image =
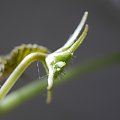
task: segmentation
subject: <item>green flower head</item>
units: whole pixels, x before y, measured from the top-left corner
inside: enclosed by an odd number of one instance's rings
[[[82,19],[80,23],[72,35],[65,44],[65,45],[60,48],[54,52],[48,55],[45,60],[46,62],[46,63],[48,70],[48,85],[47,89],[49,90],[52,89],[53,85],[53,83],[54,77],[61,73],[66,65],[68,64],[72,57],[74,52],[80,45],[86,36],[88,31],[88,27],[87,23],[86,26],[85,23],[88,15],[88,12],[85,12]],[[82,34],[80,36],[80,33],[82,29],[84,26],[85,24],[85,29],[84,30]]]

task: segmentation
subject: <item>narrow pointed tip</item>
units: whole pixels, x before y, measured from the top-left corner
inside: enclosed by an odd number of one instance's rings
[[[86,30],[86,34],[88,32],[89,26],[88,24],[85,25]]]
[[[85,11],[85,14],[88,15],[88,11]]]
[[[88,11],[85,11],[84,14],[84,16],[87,20],[88,15]]]

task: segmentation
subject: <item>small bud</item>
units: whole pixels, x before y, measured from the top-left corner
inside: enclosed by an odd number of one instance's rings
[[[45,62],[46,60],[46,66],[47,64],[49,74],[48,77],[48,85],[47,89],[50,90],[52,89],[53,85],[53,80],[55,76],[61,73],[64,68],[68,63],[73,55],[74,51],[78,48],[86,36],[88,31],[88,25],[86,25],[84,30],[82,34],[80,35],[82,36],[79,35],[82,29],[83,28],[87,18],[88,14],[88,12],[85,12],[82,19],[80,23],[76,29],[73,34],[63,47],[59,48],[59,49],[52,53],[47,56]]]

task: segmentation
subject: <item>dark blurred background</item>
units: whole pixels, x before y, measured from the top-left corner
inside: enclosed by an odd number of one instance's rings
[[[118,0],[57,0],[17,0],[8,0],[10,1],[1,0],[0,3],[0,54],[6,54],[10,52],[14,47],[23,43],[36,43],[40,45],[44,45],[53,51],[62,46],[68,38],[72,33],[80,21],[83,14],[86,9],[89,13],[89,16],[87,22],[89,25],[89,32],[87,37],[75,54],[76,57],[72,60],[72,65],[79,63],[83,63],[92,59],[109,54],[116,51],[120,51],[120,1]],[[46,92],[39,96],[23,104],[5,116],[0,119],[1,120],[35,120],[33,119],[40,120],[38,119],[45,120],[76,120],[74,119],[81,120],[120,120],[120,65],[115,65],[104,69],[99,70],[76,79],[61,86],[55,88],[54,93],[54,97],[53,101],[49,106],[45,102],[46,96]],[[27,70],[24,75],[17,83],[14,88],[14,90],[38,78],[36,63],[34,63]],[[39,75],[44,76],[45,74],[43,67],[40,65],[41,74]]]

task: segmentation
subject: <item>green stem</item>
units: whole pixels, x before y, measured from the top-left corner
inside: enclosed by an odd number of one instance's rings
[[[45,79],[41,81],[39,79],[39,81],[37,80],[25,86],[14,92],[13,92],[6,97],[5,99],[0,101],[0,115],[4,114],[10,111],[17,106],[21,104],[31,98],[37,95],[42,93],[42,92],[46,90],[47,84],[47,80]],[[90,62],[78,65],[77,66],[66,71],[66,73],[64,77],[60,80],[55,80],[55,85],[59,85],[65,82],[69,81],[74,78],[78,76],[80,77],[80,75],[86,74],[92,71],[98,70],[113,64],[120,64],[120,52],[116,53],[115,53],[111,55],[105,56],[101,58],[94,60],[93,60]]]
[[[1,86],[0,93],[0,100],[2,100],[7,94],[10,90],[21,75],[30,64],[35,61],[38,60],[43,61],[41,62],[45,61],[45,59],[47,55],[39,52],[34,52],[36,53],[32,53],[25,57],[22,61],[16,68],[12,73],[10,76],[6,81],[2,87]]]

